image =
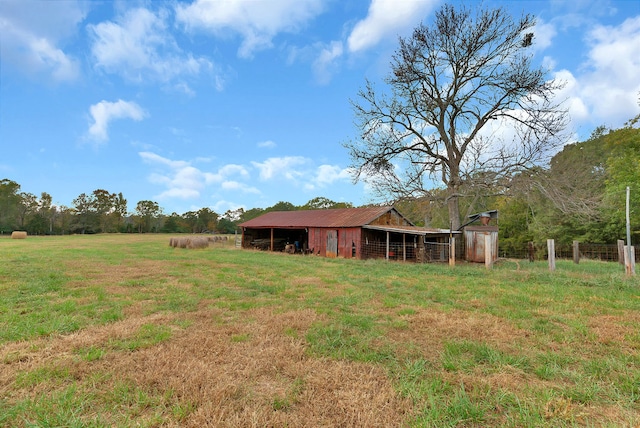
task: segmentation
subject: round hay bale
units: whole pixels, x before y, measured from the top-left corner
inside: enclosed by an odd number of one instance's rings
[[[11,235],[11,238],[14,239],[26,239],[27,237],[27,232],[25,231],[13,231]]]

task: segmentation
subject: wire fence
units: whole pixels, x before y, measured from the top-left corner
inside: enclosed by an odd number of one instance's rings
[[[450,243],[414,243],[390,242],[387,248],[386,242],[370,242],[363,245],[361,257],[364,259],[384,259],[406,261],[422,263],[439,262],[448,262]]]
[[[389,260],[396,260],[423,263],[446,263],[449,259],[450,244],[433,242],[421,243],[414,243],[390,242],[388,249],[386,242],[370,242],[362,247],[362,259],[382,259],[387,258],[387,250]],[[578,247],[580,259],[605,261],[610,262],[621,262],[618,246],[611,244],[596,244],[580,243]],[[535,244],[518,249],[498,250],[498,256],[502,258],[544,261],[548,259],[548,249],[546,243],[542,244]],[[574,249],[572,245],[555,245],[555,258],[572,260],[574,256]],[[456,260],[464,260],[464,244],[458,240],[456,247]],[[635,254],[636,262],[640,262],[640,246],[635,246]]]
[[[579,243],[578,248],[580,259],[595,260],[613,262],[622,262],[619,252],[618,245],[612,244],[599,244]],[[519,249],[498,250],[499,256],[503,258],[520,259],[548,260],[548,248],[546,244],[535,244]],[[555,244],[555,257],[559,259],[573,259],[574,253],[574,249],[572,245],[561,245]],[[639,246],[634,246],[636,262],[640,261]]]

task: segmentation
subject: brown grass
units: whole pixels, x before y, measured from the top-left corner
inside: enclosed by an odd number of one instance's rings
[[[400,426],[410,408],[407,402],[399,398],[385,372],[382,368],[366,364],[317,358],[307,355],[303,339],[292,337],[292,332],[304,333],[320,316],[312,310],[305,310],[275,313],[267,308],[247,311],[244,321],[227,319],[222,311],[205,310],[189,314],[190,326],[184,330],[175,326],[172,340],[132,352],[108,352],[102,360],[92,362],[82,361],[77,356],[77,350],[92,347],[108,349],[111,342],[134,335],[143,324],[171,325],[178,315],[155,314],[147,317],[131,317],[111,325],[89,328],[75,334],[33,341],[8,343],[0,351],[0,360],[5,362],[0,368],[0,394],[6,394],[16,372],[28,372],[44,367],[66,368],[74,379],[84,381],[99,373],[112,373],[109,378],[94,387],[93,394],[106,395],[118,384],[132,384],[145,391],[172,391],[174,400],[195,405],[195,410],[174,426],[198,427],[209,426],[223,427],[308,426],[311,420],[314,426],[373,427]],[[44,391],[36,385],[17,392],[22,397],[35,397]],[[12,399],[18,398],[14,389]]]

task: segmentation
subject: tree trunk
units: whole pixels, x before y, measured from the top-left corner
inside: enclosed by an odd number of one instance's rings
[[[447,202],[449,218],[452,230],[458,230],[461,224],[460,220],[459,209],[459,199],[456,193],[456,189],[451,189],[452,195],[448,197]]]

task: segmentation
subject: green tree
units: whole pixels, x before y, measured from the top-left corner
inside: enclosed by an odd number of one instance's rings
[[[27,192],[23,192],[19,194],[20,198],[20,202],[18,208],[18,223],[20,228],[25,229],[25,226],[28,222],[28,217],[31,215],[36,213],[38,208],[38,201],[36,196]]]
[[[128,212],[127,201],[123,196],[121,192],[114,196],[113,203],[113,215],[115,219],[116,226],[116,230],[122,231],[123,225],[123,219],[127,216]]]
[[[102,189],[93,190],[92,197],[95,212],[98,218],[99,226],[99,230],[104,233],[112,231],[111,220],[117,195]]]
[[[18,225],[18,214],[20,203],[20,197],[19,193],[20,189],[20,185],[14,181],[7,179],[2,179],[0,182],[0,234],[9,233],[16,229]]]
[[[83,234],[88,233],[95,233],[98,227],[99,220],[96,211],[93,195],[88,195],[82,192],[78,197],[73,200],[73,206],[75,211],[74,226],[75,230],[76,230]]]
[[[534,67],[531,60],[535,21],[533,16],[525,15],[515,21],[503,8],[489,9],[479,7],[475,14],[466,7],[456,8],[447,4],[437,11],[432,26],[419,25],[410,38],[401,38],[398,49],[392,59],[391,71],[386,81],[389,91],[379,91],[369,80],[352,103],[359,133],[358,138],[346,143],[355,173],[354,179],[368,181],[379,195],[393,200],[406,197],[435,199],[433,183],[441,182],[445,186],[444,199],[447,205],[449,221],[455,230],[461,225],[460,198],[467,196],[464,189],[473,189],[472,197],[486,186],[493,187],[486,180],[500,180],[539,162],[547,156],[550,149],[564,143],[562,131],[567,123],[566,111],[553,102],[553,95],[562,85],[548,78],[545,69]]]
[[[603,138],[609,154],[606,164],[606,188],[604,200],[604,213],[605,221],[608,225],[607,231],[611,236],[611,240],[621,239],[625,236],[626,220],[625,210],[626,206],[626,188],[630,187],[630,211],[632,228],[637,235],[640,224],[640,129],[638,128],[640,115],[626,124],[623,128],[610,132]]]
[[[138,219],[138,233],[149,232],[156,232],[160,230],[158,226],[157,221],[162,213],[162,210],[156,202],[148,200],[138,201],[136,208],[136,212]]]
[[[299,208],[305,210],[327,209],[346,208],[351,208],[354,206],[350,203],[346,202],[336,202],[327,198],[323,197],[317,197],[310,200],[304,205]]]

